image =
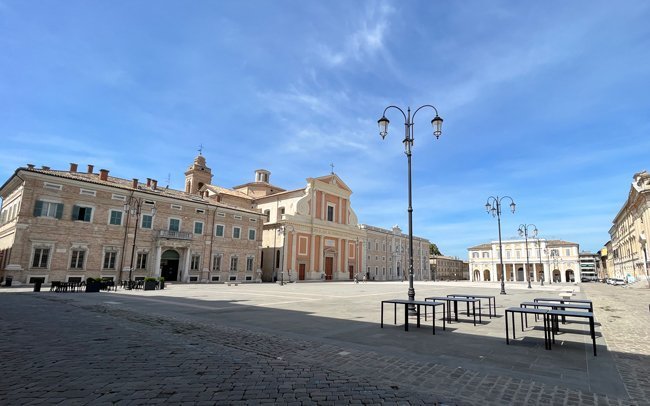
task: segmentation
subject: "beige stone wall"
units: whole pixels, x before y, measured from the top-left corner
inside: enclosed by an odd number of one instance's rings
[[[146,268],[133,270],[131,277],[160,276],[160,256],[166,249],[175,249],[180,255],[178,279],[185,280],[207,281],[218,275],[221,281],[232,276],[242,281],[248,276],[254,277],[255,271],[260,265],[259,248],[262,236],[262,221],[260,214],[212,205],[200,199],[191,201],[137,191],[45,175],[37,172],[23,171],[20,176],[25,180],[24,192],[20,198],[21,209],[17,219],[0,227],[2,244],[15,232],[15,238],[11,245],[11,253],[4,266],[4,273],[13,277],[14,281],[25,283],[33,277],[44,277],[46,281],[67,280],[72,277],[98,277],[127,278],[133,246],[136,217],[130,214],[127,230],[127,216],[123,211],[123,206],[132,197],[155,204],[141,204],[141,214],[150,214],[155,205],[156,211],[151,229],[141,228],[139,218],[134,259],[134,268],[138,252],[147,252]],[[37,200],[63,204],[62,218],[34,217],[34,208]],[[32,267],[35,248],[50,248],[47,268]],[[92,208],[91,222],[72,220],[73,205],[83,205]],[[170,217],[180,221],[180,238],[162,238],[159,230],[168,230]],[[83,268],[78,269],[71,268],[71,257],[75,250],[84,250]],[[108,250],[116,252],[115,269],[104,269],[104,253]],[[222,254],[222,272],[213,272],[211,268],[212,255]],[[109,225],[110,210],[122,213],[122,225]],[[231,256],[237,256],[239,260],[237,272],[230,272],[229,268]],[[215,223],[224,225],[224,237],[214,237]],[[197,269],[190,269],[192,255],[200,255],[200,260]],[[248,255],[254,258],[253,271],[248,273],[245,268]],[[240,227],[240,239],[233,238],[233,227]],[[195,222],[203,223],[201,234],[195,233]],[[248,240],[249,229],[255,230],[254,240]],[[119,273],[121,263],[123,272]]]

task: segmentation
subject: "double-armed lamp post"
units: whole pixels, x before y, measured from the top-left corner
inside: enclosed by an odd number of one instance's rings
[[[142,210],[142,206],[144,202],[144,199],[131,196],[128,202],[124,204],[123,209],[127,216],[135,216],[134,234],[130,261],[129,272],[129,289],[131,288],[133,265],[134,267],[134,260],[136,248],[136,241],[138,228],[140,227],[140,217]],[[156,211],[156,207],[154,205],[151,210],[151,217],[155,216]]]
[[[290,225],[282,225],[278,230],[278,234],[282,234],[283,238],[282,242],[283,246],[282,256],[281,261],[281,280],[280,285],[283,286],[284,284],[284,265],[286,250],[286,236],[287,232],[291,233],[295,231],[294,227]]]
[[[544,286],[544,281],[545,277],[544,268],[541,251],[541,243],[539,238],[537,238],[537,241],[536,241],[538,249],[538,256],[540,264],[542,268],[541,286]]]
[[[413,284],[414,275],[413,272],[413,252],[412,199],[411,150],[413,146],[414,138],[413,131],[414,119],[416,115],[421,109],[426,108],[434,109],[435,117],[430,121],[434,129],[433,134],[437,140],[441,134],[443,120],[439,115],[437,109],[433,106],[428,104],[418,107],[411,116],[411,110],[409,106],[406,113],[400,108],[393,105],[386,107],[381,117],[378,121],[380,131],[380,135],[384,140],[388,132],[389,121],[386,117],[386,112],[390,109],[396,109],[404,116],[405,136],[403,141],[408,164],[408,217],[409,239],[409,282],[408,297],[410,301],[415,300],[415,292]],[[409,308],[409,314],[416,314],[415,306],[410,303]]]
[[[528,288],[531,289],[531,280],[529,266],[529,255],[527,242],[529,234],[530,227],[532,226],[531,235],[534,239],[537,235],[538,231],[534,224],[521,224],[518,229],[519,235],[525,237],[526,261],[526,274],[528,281]]]
[[[494,197],[490,196],[487,201],[485,205],[486,211],[494,217],[497,217],[498,221],[499,252],[499,255],[501,267],[501,290],[500,294],[506,294],[505,287],[505,270],[503,262],[502,242],[501,233],[501,227],[500,220],[502,203],[503,199],[508,199],[511,201],[510,205],[511,211],[514,215],[516,205],[511,197],[507,196],[500,197],[498,196]]]

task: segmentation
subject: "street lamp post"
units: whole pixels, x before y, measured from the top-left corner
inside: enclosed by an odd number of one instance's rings
[[[644,267],[646,276],[646,280],[648,284],[649,289],[650,287],[650,277],[648,273],[648,266],[647,245],[647,238],[644,232],[642,231],[639,236],[639,240],[641,244],[643,250],[644,256]]]
[[[550,259],[548,246],[548,244],[546,249],[545,247],[545,252],[547,256],[547,261],[549,269],[549,285],[553,284],[552,283],[552,276],[551,265],[551,261]]]
[[[533,239],[537,236],[538,230],[534,224],[521,224],[518,229],[519,235],[525,237],[526,261],[526,273],[528,281],[528,288],[531,289],[531,281],[529,267],[529,255],[527,245],[528,231],[531,226],[533,227],[532,234]]]
[[[536,241],[538,249],[538,256],[540,263],[540,265],[542,266],[542,270],[541,285],[539,286],[544,286],[545,275],[544,270],[541,253],[541,243],[539,238],[537,238],[537,241]]]
[[[501,290],[500,294],[506,294],[505,287],[505,270],[503,262],[501,231],[500,217],[501,215],[501,206],[502,200],[507,198],[511,201],[510,205],[511,211],[514,215],[516,205],[511,197],[507,196],[500,197],[498,196],[495,197],[491,196],[487,200],[485,206],[488,213],[492,214],[493,217],[497,217],[498,221],[499,250],[499,254],[502,273],[501,282]]]
[[[137,233],[139,226],[139,221],[144,199],[131,196],[128,202],[124,204],[123,210],[128,215],[135,216],[134,235],[133,239],[129,270],[129,280],[128,289],[131,289],[132,285],[132,272],[133,268],[136,245]],[[151,215],[154,216],[156,212],[156,207],[154,206],[151,211]]]
[[[283,247],[281,262],[281,280],[280,285],[283,286],[284,284],[284,272],[283,270],[286,251],[286,237],[287,231],[291,233],[295,230],[293,226],[289,225],[283,225],[278,229],[278,233],[281,233],[283,236],[282,245],[283,243]]]
[[[405,120],[405,137],[403,141],[408,164],[408,215],[409,237],[409,284],[408,295],[409,301],[415,301],[415,291],[413,285],[413,250],[412,201],[411,150],[414,142],[413,127],[414,123],[413,121],[418,111],[423,108],[428,107],[435,111],[435,117],[430,121],[434,129],[433,135],[438,139],[441,134],[441,129],[443,121],[435,107],[429,104],[418,107],[411,116],[411,110],[408,106],[406,115],[401,108],[393,105],[386,107],[381,117],[378,121],[380,131],[380,135],[384,140],[388,132],[389,121],[386,117],[386,113],[390,108],[395,109],[402,113]],[[415,305],[409,304],[409,314],[416,314]]]

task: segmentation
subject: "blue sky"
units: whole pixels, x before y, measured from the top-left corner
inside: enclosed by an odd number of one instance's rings
[[[304,187],[306,178],[326,175],[333,161],[336,173],[353,189],[352,204],[361,222],[386,228],[398,223],[407,232],[406,158],[403,147],[403,119],[394,110],[387,115],[392,124],[385,142],[378,135],[377,120],[386,106],[435,105],[444,119],[443,135],[436,141],[430,128],[431,112],[423,109],[415,118],[415,144],[413,150],[414,233],[437,243],[443,253],[467,258],[466,247],[497,239],[497,223],[483,208],[489,195],[511,195],[517,204],[516,214],[503,214],[503,238],[514,237],[519,223],[535,223],[542,237],[576,241],[584,250],[599,250],[608,239],[608,227],[628,195],[633,173],[650,169],[650,3],[643,1],[450,2],[444,1],[0,1],[0,177],[4,183],[17,167],[30,163],[65,170],[69,162],[109,169],[114,176],[157,179],[181,190],[184,172],[201,144],[216,185],[233,186],[252,180],[255,168],[271,170],[271,182],[285,188]]]

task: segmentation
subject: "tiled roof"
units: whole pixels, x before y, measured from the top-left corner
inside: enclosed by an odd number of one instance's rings
[[[563,240],[547,240],[547,246],[554,245],[577,245],[577,243],[565,241]]]
[[[205,185],[205,187],[215,193],[228,195],[245,199],[249,200],[253,200],[253,198],[242,192],[214,185]]]
[[[79,181],[122,189],[126,191],[133,191],[131,180],[110,176],[105,181],[100,179],[100,173],[74,172],[47,169],[29,168],[20,168],[17,170],[39,173],[51,176]],[[219,207],[227,207],[251,213],[259,214],[258,211],[248,209],[216,202],[200,197],[202,196],[188,194],[183,191],[158,186],[156,189],[147,186],[139,181],[137,191],[154,195],[198,203],[208,204]],[[248,198],[249,197],[239,192],[229,191],[232,193],[236,193]],[[220,189],[229,190],[219,187],[215,187]]]
[[[486,244],[482,244],[472,247],[468,248],[468,250],[487,250],[492,248],[492,245],[489,243],[484,243]]]

